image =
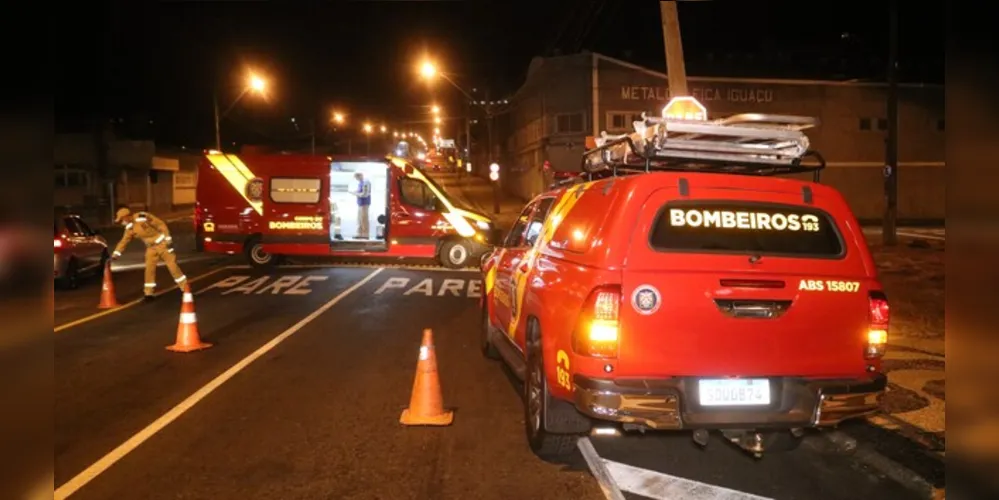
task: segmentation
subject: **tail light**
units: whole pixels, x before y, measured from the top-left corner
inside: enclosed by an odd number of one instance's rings
[[[619,331],[619,308],[621,300],[621,290],[619,286],[603,286],[593,290],[587,299],[582,310],[573,335],[573,349],[577,354],[594,357],[605,358],[616,358],[618,353]]]
[[[886,295],[882,292],[878,291],[874,291],[869,293],[869,324],[867,332],[867,339],[864,353],[866,358],[870,359],[874,359],[883,357],[886,351],[890,318],[890,307]]]
[[[61,238],[55,238],[54,241],[54,248],[60,248],[63,246],[63,242]]]

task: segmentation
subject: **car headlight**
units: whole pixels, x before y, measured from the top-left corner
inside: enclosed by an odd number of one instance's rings
[[[488,230],[490,229],[490,225],[488,222],[482,221],[476,221],[476,224],[479,229],[484,230]]]

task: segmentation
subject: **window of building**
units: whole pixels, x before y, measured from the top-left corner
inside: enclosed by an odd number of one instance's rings
[[[583,113],[556,114],[555,124],[556,128],[555,133],[576,133],[583,132],[584,128]]]
[[[626,130],[628,126],[627,118],[628,118],[627,114],[623,113],[613,112],[609,112],[607,120],[608,126],[608,130],[615,131],[619,131]]]
[[[289,178],[272,178],[270,182],[270,192],[271,200],[277,203],[313,204],[319,202],[321,182],[319,178]]]
[[[84,187],[89,185],[89,173],[81,169],[66,165],[56,167],[54,171],[54,187]]]
[[[633,125],[634,122],[642,120],[642,112],[608,112],[607,117],[608,131],[623,131],[628,132],[632,131]]]
[[[869,118],[860,118],[859,123],[859,129],[863,131],[867,131],[871,130],[871,119]]]
[[[880,118],[877,120],[877,124],[878,130],[883,131],[887,130],[888,126],[888,122],[886,118]]]

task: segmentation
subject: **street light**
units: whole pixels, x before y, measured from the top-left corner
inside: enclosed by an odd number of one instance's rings
[[[431,62],[425,60],[420,67],[420,72],[423,77],[427,79],[432,78],[437,75],[437,69],[435,65]]]
[[[345,120],[345,116],[342,113],[334,111],[332,117],[334,123],[339,124],[343,124]]]
[[[255,74],[250,74],[246,85],[241,92],[225,111],[221,113],[219,111],[217,91],[213,93],[213,99],[216,142],[216,150],[221,151],[220,122],[250,90],[258,94],[263,94],[266,88],[266,81],[261,77]]]
[[[372,125],[368,123],[365,123],[363,126],[363,130],[366,134],[370,134],[372,131]]]
[[[434,133],[435,135],[439,135],[440,133],[440,129],[436,127],[435,126]]]
[[[441,118],[438,116],[434,118],[434,122],[439,125],[441,122]]]
[[[387,129],[385,125],[382,125],[380,128],[380,132],[385,133],[386,133]]]
[[[439,106],[435,105],[433,105],[431,109],[431,112],[434,114],[439,114],[441,110]]]
[[[500,210],[499,193],[499,176],[500,166],[496,163],[492,163],[489,168],[490,169],[489,178],[492,182],[493,190],[494,214],[499,214]]]

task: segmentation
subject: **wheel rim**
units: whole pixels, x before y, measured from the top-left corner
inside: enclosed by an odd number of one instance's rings
[[[457,244],[452,246],[448,253],[448,257],[451,263],[455,265],[459,265],[464,264],[468,257],[468,251],[462,244]]]
[[[271,256],[268,252],[263,251],[260,245],[254,245],[251,251],[251,259],[255,262],[261,264],[265,264],[271,261]]]
[[[536,435],[541,427],[542,397],[542,374],[540,368],[532,365],[531,373],[528,379],[527,387],[529,422],[531,434]]]

